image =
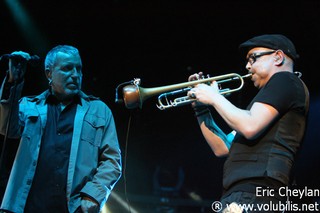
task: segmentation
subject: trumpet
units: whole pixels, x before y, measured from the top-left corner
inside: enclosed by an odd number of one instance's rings
[[[244,79],[251,78],[252,74],[249,74],[242,76],[236,73],[231,73],[214,77],[210,77],[192,81],[170,85],[151,88],[144,88],[140,86],[141,80],[137,78],[130,82],[131,84],[123,87],[123,100],[125,104],[126,108],[130,109],[139,108],[141,109],[144,101],[153,96],[158,95],[158,103],[157,105],[158,109],[163,110],[174,107],[187,105],[197,100],[188,96],[182,96],[175,98],[171,101],[170,96],[174,97],[183,93],[186,93],[190,90],[196,85],[201,83],[205,83],[209,84],[216,80],[220,88],[219,93],[223,95],[228,95],[234,92],[241,90],[244,84]],[[238,82],[238,86],[233,88],[222,88],[222,84],[229,82],[234,82],[236,81]]]

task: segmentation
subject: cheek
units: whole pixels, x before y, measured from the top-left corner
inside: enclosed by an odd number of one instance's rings
[[[263,79],[267,78],[268,76],[268,72],[266,70],[262,70],[259,74],[260,78]]]
[[[255,67],[254,72],[256,74],[261,78],[263,78],[267,76],[268,74],[268,67],[261,65],[259,67]]]
[[[64,82],[66,82],[67,77],[63,75],[53,75],[52,77],[52,81],[55,85],[59,85],[60,86],[64,84]]]
[[[52,76],[57,80],[61,81],[67,78],[67,75],[61,74],[62,73],[57,73],[54,75]]]

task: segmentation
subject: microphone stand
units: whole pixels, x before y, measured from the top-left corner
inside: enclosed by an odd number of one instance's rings
[[[5,164],[4,158],[6,146],[8,140],[8,136],[11,120],[12,115],[12,111],[13,101],[15,101],[16,91],[17,82],[15,80],[14,82],[12,92],[12,97],[11,101],[9,101],[8,121],[7,122],[5,133],[4,137],[3,142],[0,159],[0,172],[3,168],[3,172],[1,172],[3,175],[4,178],[5,176],[5,167],[4,162]],[[2,198],[1,196],[1,200],[0,204],[2,202]],[[1,179],[3,178],[0,175]],[[5,183],[4,187],[5,189],[5,185],[6,185]],[[10,90],[12,88],[11,86]]]

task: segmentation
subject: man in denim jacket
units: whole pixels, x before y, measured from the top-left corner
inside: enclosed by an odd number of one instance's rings
[[[1,206],[1,211],[18,213],[27,212],[99,212],[107,200],[113,188],[121,176],[121,153],[118,141],[113,115],[108,106],[96,97],[86,95],[81,91],[82,75],[82,62],[78,49],[69,45],[58,45],[49,51],[45,60],[45,73],[49,83],[49,89],[38,96],[20,98],[24,82],[24,75],[27,63],[31,58],[30,54],[20,51],[13,52],[9,61],[9,69],[0,91],[0,133],[10,138],[20,138],[20,143],[8,182]]]

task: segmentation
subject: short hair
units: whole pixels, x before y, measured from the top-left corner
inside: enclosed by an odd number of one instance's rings
[[[79,51],[76,47],[69,45],[58,45],[54,47],[47,53],[44,64],[45,66],[45,70],[47,69],[51,69],[53,66],[56,59],[57,53],[59,52],[68,53],[66,54],[80,55]]]

